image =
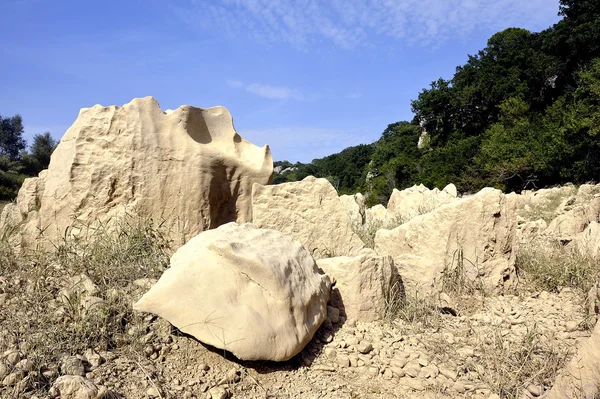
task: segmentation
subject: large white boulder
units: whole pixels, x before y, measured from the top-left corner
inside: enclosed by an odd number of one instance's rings
[[[260,227],[277,230],[299,241],[308,249],[312,256],[316,259],[338,256],[350,256],[357,255],[360,250],[364,248],[364,244],[354,231],[352,223],[348,214],[341,202],[334,187],[325,179],[310,176],[301,181],[268,186],[257,184],[253,185],[252,200],[253,223]]]
[[[515,252],[513,248],[516,230],[515,205],[501,191],[487,188],[475,195],[446,204],[424,215],[419,216],[392,230],[378,230],[375,239],[375,249],[379,255],[391,255],[408,290],[442,291],[441,278],[444,271],[461,272],[467,280],[486,290],[501,291],[512,286],[515,282]]]
[[[274,230],[260,229],[251,224],[230,223],[213,230],[205,231],[190,240],[172,256],[170,267],[153,287],[134,305],[134,309],[159,315],[181,330],[208,344],[231,352],[240,359],[284,361],[299,353],[310,340],[325,318],[330,289],[330,279],[317,268],[314,260],[300,243]]]
[[[99,105],[81,110],[77,119],[67,131],[52,155],[48,170],[36,178],[28,179],[21,190],[16,204],[7,206],[2,213],[0,225],[28,225],[21,229],[24,244],[31,240],[29,232],[42,232],[51,241],[56,241],[63,237],[67,230],[74,234],[86,227],[111,224],[129,214],[152,219],[170,232],[173,239],[182,242],[204,230],[232,221],[245,222],[251,220],[251,188],[254,183],[269,184],[273,171],[272,157],[268,145],[260,148],[246,141],[236,133],[230,113],[224,107],[202,108],[183,106],[173,111],[163,112],[154,97],[136,98],[126,105],[104,107]]]
[[[341,300],[341,305],[348,318],[360,321],[370,322],[382,318],[390,307],[400,304],[403,299],[403,288],[402,281],[391,256],[378,256],[374,253],[369,253],[365,253],[355,257],[338,257],[318,260],[317,265],[329,276],[335,281],[333,293],[338,292]]]

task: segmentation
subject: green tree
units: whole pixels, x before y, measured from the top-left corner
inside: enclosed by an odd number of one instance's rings
[[[24,130],[21,116],[17,114],[16,116],[4,118],[0,114],[0,155],[6,155],[12,160],[18,160],[20,152],[24,150],[26,146],[26,142],[22,136]]]
[[[30,147],[29,157],[34,167],[33,174],[38,174],[42,170],[47,169],[50,162],[51,155],[58,144],[48,131],[43,134],[39,134],[35,135],[32,145]]]

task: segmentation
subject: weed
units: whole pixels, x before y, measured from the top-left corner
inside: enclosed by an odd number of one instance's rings
[[[96,351],[114,350],[127,347],[135,352],[139,336],[145,332],[143,318],[132,311],[131,300],[139,289],[131,283],[139,278],[158,278],[168,264],[168,242],[152,222],[135,221],[131,219],[123,221],[110,230],[103,228],[95,229],[84,239],[68,239],[56,246],[56,250],[47,252],[40,250],[26,251],[16,256],[8,242],[10,237],[0,241],[0,293],[5,293],[9,301],[0,308],[0,351],[18,347],[35,366],[38,371],[28,377],[26,391],[42,393],[47,390],[55,377],[46,377],[43,372],[57,366],[64,355],[80,355],[90,348]],[[85,273],[98,288],[91,298],[87,292],[64,285],[72,276]],[[8,398],[22,397],[23,391],[11,393],[4,391]],[[68,295],[61,294],[65,289],[70,290]]]
[[[530,384],[547,386],[551,386],[558,372],[566,363],[571,355],[570,351],[553,344],[553,340],[540,332],[534,324],[518,341],[509,341],[503,335],[500,328],[495,328],[493,332],[483,339],[481,361],[481,365],[485,372],[479,375],[483,381],[497,394],[503,398],[520,398],[523,390]]]
[[[558,243],[541,246],[529,246],[521,248],[518,253],[516,263],[517,269],[522,278],[532,285],[536,289],[551,292],[557,292],[563,287],[569,287],[579,292],[582,297],[586,295],[598,278],[599,270],[598,262],[589,256],[584,255],[572,248],[563,246]]]

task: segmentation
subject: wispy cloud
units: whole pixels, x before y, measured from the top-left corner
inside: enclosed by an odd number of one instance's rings
[[[300,91],[290,88],[282,86],[276,86],[254,83],[246,84],[238,80],[227,80],[226,82],[231,88],[242,89],[248,92],[267,99],[282,100],[292,99],[297,100],[303,100],[307,99]]]
[[[511,26],[522,26],[536,30],[547,28],[547,20],[552,20],[558,9],[558,0],[339,0],[321,1],[315,0],[188,0],[185,5],[174,8],[178,16],[194,27],[202,29],[216,29],[232,37],[248,37],[262,43],[287,43],[299,48],[305,48],[318,41],[327,40],[343,48],[349,49],[372,44],[384,37],[430,46],[437,46],[446,41],[480,30],[491,32]]]

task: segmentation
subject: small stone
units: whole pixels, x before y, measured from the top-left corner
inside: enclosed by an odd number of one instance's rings
[[[31,372],[35,371],[36,368],[34,363],[33,362],[33,361],[26,359],[24,359],[17,363],[15,367],[26,372]]]
[[[85,376],[85,368],[84,364],[82,360],[74,356],[68,356],[63,359],[61,366],[61,371],[63,375],[76,376]]]
[[[202,371],[207,371],[211,368],[209,366],[203,363],[201,363],[198,365],[198,369]]]
[[[544,387],[539,385],[535,385],[531,384],[532,385],[527,386],[527,391],[529,391],[533,396],[537,397],[541,396],[544,392]]]
[[[100,366],[104,361],[104,359],[97,353],[92,349],[88,349],[84,354],[84,356],[89,364],[94,368],[96,368]]]
[[[396,367],[399,368],[403,368],[407,364],[408,360],[407,358],[395,358],[390,360],[390,366]]]
[[[335,349],[330,347],[326,347],[324,351],[325,356],[331,359],[335,358],[337,355],[337,353]]]
[[[149,357],[150,356],[155,353],[155,349],[153,345],[148,345],[144,347],[144,354]]]
[[[490,399],[501,399],[501,397],[497,394],[494,393],[492,394],[487,398]]]
[[[439,373],[439,369],[434,365],[429,365],[421,369],[421,371],[419,375],[421,378],[436,378]]]
[[[401,378],[405,376],[406,375],[405,371],[401,368],[395,367],[391,367],[387,370],[390,370],[393,374],[395,376],[398,378]]]
[[[368,370],[369,375],[372,375],[370,376],[375,377],[379,375],[379,368],[375,367],[370,367]]]
[[[463,393],[466,391],[466,385],[464,381],[456,381],[451,388],[457,392],[462,394]]]
[[[17,364],[21,359],[21,354],[19,351],[15,350],[10,350],[5,352],[4,353],[4,357],[7,362],[11,365],[13,366]]]
[[[335,371],[335,367],[327,365],[317,365],[313,367],[314,370],[321,371],[333,372]]]
[[[575,321],[570,321],[566,323],[565,328],[567,332],[573,332],[578,330],[579,328],[579,323]]]
[[[221,387],[214,387],[209,390],[209,394],[211,399],[226,399],[230,396],[228,392],[225,388]]]
[[[239,372],[236,368],[232,368],[227,371],[225,378],[224,376],[219,382],[218,385],[230,384],[239,382],[240,380],[240,374]]]
[[[366,354],[372,351],[373,349],[373,347],[371,343],[367,341],[362,341],[357,345],[357,349],[360,353],[365,354]]]
[[[147,396],[151,398],[156,398],[160,397],[160,394],[157,388],[153,387],[150,387],[146,392]]]
[[[0,379],[4,379],[9,373],[10,375],[10,369],[7,364],[2,361],[0,361]]]
[[[5,386],[14,386],[25,378],[25,372],[21,370],[18,370],[12,373],[11,373],[3,379],[2,384]]]
[[[419,375],[421,370],[421,366],[417,362],[411,361],[404,368],[405,374],[413,378],[415,378]]]
[[[57,379],[50,390],[50,395],[53,397],[60,397],[60,399],[94,399],[99,397],[99,389],[94,383],[83,377],[79,376],[65,375],[67,376],[62,376]]]
[[[345,367],[347,368],[351,366],[351,362],[349,357],[347,356],[341,355],[343,356],[338,356],[337,361],[337,362],[340,366]]]
[[[333,324],[335,324],[339,323],[340,319],[339,312],[340,314],[339,309],[336,308],[331,306],[327,306],[327,315]]]
[[[451,370],[446,368],[440,368],[439,371],[440,374],[449,379],[453,381],[456,381],[458,376],[456,372],[456,371]]]
[[[394,377],[394,373],[388,367],[383,374],[383,377],[388,380],[393,378]]]

